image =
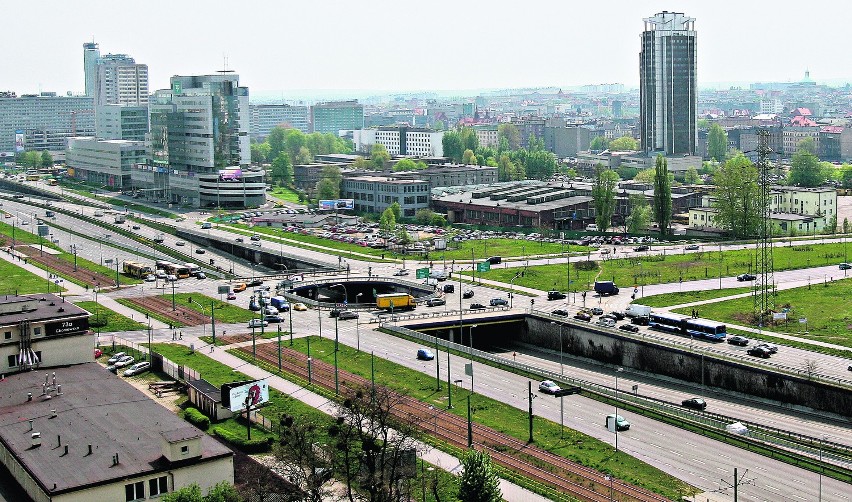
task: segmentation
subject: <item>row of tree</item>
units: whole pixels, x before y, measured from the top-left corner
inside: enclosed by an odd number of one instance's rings
[[[644,233],[652,217],[657,224],[661,235],[665,236],[669,234],[672,215],[671,185],[673,180],[672,175],[668,172],[667,161],[662,155],[658,155],[655,162],[655,167],[652,171],[653,177],[648,181],[653,183],[654,193],[652,205],[649,206],[643,195],[632,195],[629,200],[629,207],[630,211],[624,222],[627,231],[631,233]],[[606,168],[601,164],[597,164],[595,172],[595,179],[592,191],[593,203],[595,210],[595,222],[599,229],[605,230],[611,226],[617,207],[617,189],[619,177],[615,171]]]
[[[329,133],[314,133],[306,134],[296,129],[280,127],[274,127],[264,142],[260,143],[256,142],[251,144],[251,159],[253,163],[264,163],[271,162],[271,171],[270,176],[273,182],[282,185],[292,185],[293,179],[293,165],[312,163],[316,155],[339,153],[349,154],[354,150],[351,141],[341,138]]]
[[[17,154],[16,160],[17,164],[28,168],[51,167],[54,165],[54,160],[51,154],[46,150],[41,152],[35,151],[28,151]]]

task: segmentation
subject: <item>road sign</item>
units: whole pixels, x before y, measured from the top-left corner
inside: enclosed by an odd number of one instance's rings
[[[217,288],[218,294],[228,294],[230,291],[230,286],[228,285],[218,285]]]
[[[338,308],[342,308],[345,307],[345,303],[337,303],[334,305]]]
[[[427,267],[423,268],[416,269],[416,278],[418,279],[427,278],[429,277],[430,269]]]
[[[807,318],[799,318],[799,323],[804,324],[808,323],[807,322]]]
[[[477,264],[477,272],[486,272],[490,271],[490,262],[486,261]]]

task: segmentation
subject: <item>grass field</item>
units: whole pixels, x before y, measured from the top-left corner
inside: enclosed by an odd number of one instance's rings
[[[764,330],[773,332],[797,334],[798,337],[852,347],[852,303],[847,299],[852,298],[852,278],[826,283],[819,282],[810,286],[778,291],[776,299],[776,310],[789,309],[788,314],[789,322],[778,321],[771,326],[764,326]],[[700,306],[700,317],[746,326],[757,327],[753,315],[753,298],[745,297]],[[675,310],[682,313],[689,313],[690,308]],[[807,318],[807,324],[797,322],[801,318]]]
[[[275,187],[272,191],[268,193],[274,197],[282,201],[298,204],[303,204],[299,199],[298,193],[286,187]]]
[[[571,283],[569,288],[566,264],[529,267],[523,277],[516,280],[515,284],[543,290],[553,289],[576,290],[591,289],[596,277],[600,280],[613,280],[621,287],[678,282],[680,280],[689,281],[734,276],[753,270],[755,252],[751,249],[719,251],[709,251],[686,254],[646,255],[622,259],[599,260],[594,262],[591,270],[580,270],[575,262],[571,264]],[[842,242],[794,246],[777,246],[774,250],[774,267],[776,271],[790,270],[837,264],[846,260],[845,246]],[[514,270],[497,268],[483,274],[484,278],[508,283],[515,274]]]
[[[26,294],[44,292],[58,293],[65,290],[47,279],[46,277],[40,277],[24,269],[4,260],[0,260],[0,293],[13,295],[17,292],[19,294]]]
[[[147,327],[142,324],[124,316],[93,301],[82,301],[75,304],[93,314],[90,320],[90,327],[94,330],[101,332],[112,332],[141,330]]]
[[[673,499],[689,492],[689,486],[675,478],[622,452],[614,453],[612,445],[566,428],[564,439],[560,439],[560,425],[536,416],[534,420],[535,440],[539,447],[604,472],[611,472],[618,478],[644,487]],[[446,382],[442,383],[442,391],[435,391],[436,382],[434,377],[376,357],[375,362],[376,383],[390,388],[442,408],[446,408]],[[528,437],[527,412],[504,403],[472,393],[473,420],[526,442]],[[340,344],[338,361],[342,369],[369,379],[371,374],[371,355]],[[311,357],[333,364],[334,340],[311,337]],[[453,386],[453,401],[460,403],[467,399],[468,392],[461,387]],[[307,342],[303,337],[294,341],[294,349],[307,352]],[[466,407],[457,406],[450,411],[466,417]],[[517,392],[522,394],[527,391],[525,387]],[[428,366],[434,370],[434,363],[430,362]]]
[[[671,293],[649,296],[637,299],[635,303],[655,307],[664,307],[707,300],[750,292],[752,288],[746,287],[741,288],[719,289],[700,291],[687,291],[680,293]]]
[[[26,226],[16,226],[0,221],[0,233],[7,237],[10,245],[14,232],[15,243],[20,243],[39,244],[39,236],[29,232],[29,228],[32,227],[35,229],[36,222],[32,221]],[[46,247],[55,247],[46,239],[44,239]]]
[[[176,328],[181,328],[186,325],[178,321],[174,321],[146,308],[133,303],[128,298],[116,298],[117,302],[138,312],[149,315],[153,319],[160,321],[166,324],[169,324]]]
[[[177,293],[175,296],[175,301],[177,305],[181,305],[195,311],[209,316],[211,303],[213,301],[216,322],[227,323],[232,323],[247,322],[258,315],[248,310],[232,304],[214,299],[205,295],[193,293]],[[160,295],[160,297],[171,301],[173,295],[169,294]]]

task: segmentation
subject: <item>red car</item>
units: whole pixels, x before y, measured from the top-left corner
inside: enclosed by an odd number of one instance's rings
[[[103,355],[102,349],[96,348],[94,350],[94,358],[97,359]]]

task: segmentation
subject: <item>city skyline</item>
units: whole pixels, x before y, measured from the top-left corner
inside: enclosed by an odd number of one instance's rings
[[[834,14],[822,16],[818,29],[807,29],[792,2],[777,2],[771,10],[757,4],[720,1],[708,4],[693,2],[604,2],[580,11],[571,4],[532,2],[516,9],[492,2],[431,2],[423,10],[412,13],[407,5],[372,1],[366,6],[324,1],[295,5],[249,4],[244,13],[229,13],[230,4],[209,1],[203,11],[181,4],[170,4],[167,12],[157,6],[133,13],[132,19],[117,17],[109,2],[93,1],[68,4],[50,1],[19,11],[17,21],[0,35],[5,47],[22,47],[6,53],[7,66],[18,71],[5,71],[0,88],[22,94],[43,91],[83,93],[84,84],[81,44],[95,40],[103,54],[128,54],[150,68],[150,91],[167,87],[170,76],[212,74],[226,66],[240,74],[243,84],[259,94],[279,93],[284,98],[304,97],[305,92],[359,96],[371,92],[455,91],[531,87],[559,87],[618,82],[634,90],[639,84],[638,58],[644,19],[664,10],[683,13],[696,19],[698,38],[698,85],[704,87],[736,82],[798,81],[808,69],[813,80],[838,84],[852,79],[847,70],[850,56],[836,51],[814,51],[835,42],[844,27],[846,6],[817,1],[811,10]],[[32,37],[33,26],[50,33],[50,37]]]

